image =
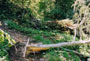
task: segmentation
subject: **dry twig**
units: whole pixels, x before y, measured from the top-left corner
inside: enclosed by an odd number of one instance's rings
[[[28,44],[29,44],[29,38],[28,38],[25,48],[23,53],[23,57],[25,57],[26,52]]]

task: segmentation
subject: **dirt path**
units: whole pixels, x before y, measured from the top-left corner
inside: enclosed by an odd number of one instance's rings
[[[46,61],[44,59],[40,57],[40,53],[34,54],[31,55],[31,58],[27,59],[23,57],[23,54],[24,48],[29,37],[30,42],[31,40],[32,42],[32,38],[24,35],[22,33],[15,30],[7,29],[9,28],[3,26],[1,27],[0,28],[1,29],[5,31],[9,34],[10,34],[11,37],[17,42],[18,42],[15,46],[10,49],[9,53],[11,61]],[[16,48],[15,49],[15,47],[16,47]]]
[[[22,33],[15,30],[8,29],[7,27],[4,26],[0,27],[0,29],[1,29],[8,33],[16,42],[18,42],[15,46],[11,48],[9,52],[11,61],[30,61],[23,58],[23,54],[24,48],[28,38],[30,39],[31,38],[22,34]]]
[[[18,42],[21,42],[29,40],[28,39],[28,38],[31,39],[31,38],[22,34],[22,33],[15,30],[8,29],[7,27],[1,27],[1,29],[5,31],[9,34],[10,34],[11,37]]]

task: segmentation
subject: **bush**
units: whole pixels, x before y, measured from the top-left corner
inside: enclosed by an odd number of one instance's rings
[[[3,60],[8,61],[9,59],[8,60],[9,55],[8,57],[8,51],[10,47],[16,43],[13,39],[11,39],[10,35],[9,35],[0,29],[0,60],[3,61]]]

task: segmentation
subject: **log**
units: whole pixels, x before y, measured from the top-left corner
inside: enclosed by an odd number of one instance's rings
[[[86,44],[90,43],[90,40],[85,41],[87,40],[80,40],[82,41],[77,41],[65,42],[54,44],[33,44],[26,46],[28,47],[32,47],[30,46],[34,47],[45,48],[53,48],[66,46],[71,46],[75,45]]]
[[[90,43],[90,40],[80,40],[82,41],[77,41],[65,42],[54,44],[30,44],[27,46],[26,55],[27,57],[28,54],[42,51],[47,50],[51,48],[59,48],[57,47],[61,48],[59,47],[70,46],[79,45],[86,44]],[[75,51],[75,53],[76,53],[76,52]]]

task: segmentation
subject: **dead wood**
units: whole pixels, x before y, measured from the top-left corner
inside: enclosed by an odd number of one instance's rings
[[[77,41],[65,42],[54,44],[32,44],[27,46],[30,47],[28,46],[32,47],[31,46],[35,47],[48,48],[58,47],[69,46],[78,45],[82,44],[86,44],[90,43],[90,40],[80,40],[82,41]]]

